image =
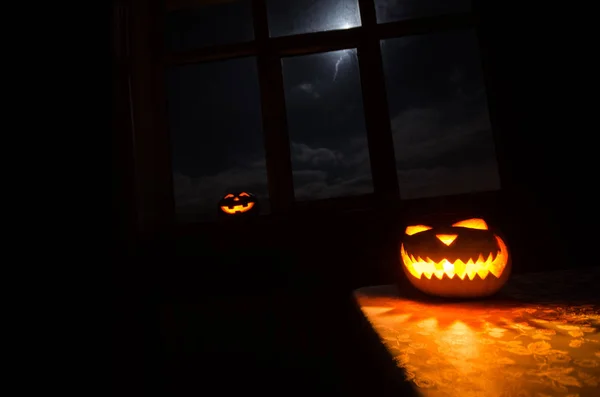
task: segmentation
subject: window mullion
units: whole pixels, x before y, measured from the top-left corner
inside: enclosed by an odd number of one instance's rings
[[[258,48],[257,61],[261,99],[266,163],[269,194],[272,213],[282,213],[290,209],[294,199],[293,182],[285,100],[281,60],[279,56],[269,49],[269,32],[268,28],[266,0],[253,0],[253,9],[255,40]]]
[[[395,157],[387,99],[381,54],[380,40],[377,34],[377,25],[374,0],[359,0],[361,21],[365,33],[357,49],[360,71],[367,134],[374,191],[377,197],[385,201],[397,200],[399,196],[399,190],[396,171]]]

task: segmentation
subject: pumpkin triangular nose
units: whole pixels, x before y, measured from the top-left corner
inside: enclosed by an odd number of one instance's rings
[[[457,235],[441,234],[436,235],[436,237],[443,243],[448,246],[457,238]]]

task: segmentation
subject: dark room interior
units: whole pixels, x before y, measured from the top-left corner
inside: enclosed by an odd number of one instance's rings
[[[511,255],[512,275],[494,302],[521,287],[561,302],[580,301],[592,310],[587,343],[594,359],[573,358],[568,378],[555,378],[547,367],[540,367],[550,386],[538,395],[600,396],[600,302],[594,290],[600,281],[595,236],[595,174],[594,123],[583,119],[592,114],[582,57],[591,49],[562,32],[571,21],[558,10],[517,9],[513,2],[362,0],[114,0],[111,24],[113,49],[113,255],[113,394],[117,396],[220,396],[257,395],[398,396],[443,395],[441,383],[425,395],[381,341],[355,292],[365,286],[397,285],[403,295],[430,302],[408,283],[398,248],[409,226],[431,221],[445,224],[471,218],[484,219],[490,228],[501,232]],[[242,198],[252,193],[256,212],[225,214],[221,209],[228,197]],[[474,391],[472,396],[538,396],[503,385],[501,391]]]

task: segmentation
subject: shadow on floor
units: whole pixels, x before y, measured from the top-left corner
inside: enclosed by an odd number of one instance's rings
[[[326,295],[306,297],[281,295],[273,297],[237,297],[211,296],[198,303],[164,304],[160,306],[162,356],[157,375],[163,395],[172,396],[190,396],[195,395],[224,396],[257,393],[269,396],[320,395],[343,396],[409,396],[416,395],[410,384],[401,380],[403,376],[349,295],[341,298]]]

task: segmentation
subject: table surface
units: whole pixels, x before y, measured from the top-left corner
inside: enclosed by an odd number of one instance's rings
[[[354,296],[364,314],[402,371],[397,371],[414,385],[417,392],[424,396],[499,397],[600,396],[600,268],[583,268],[564,271],[515,275],[495,298],[478,301],[453,302],[415,297],[414,293],[401,293],[395,285],[367,287],[356,290]]]

